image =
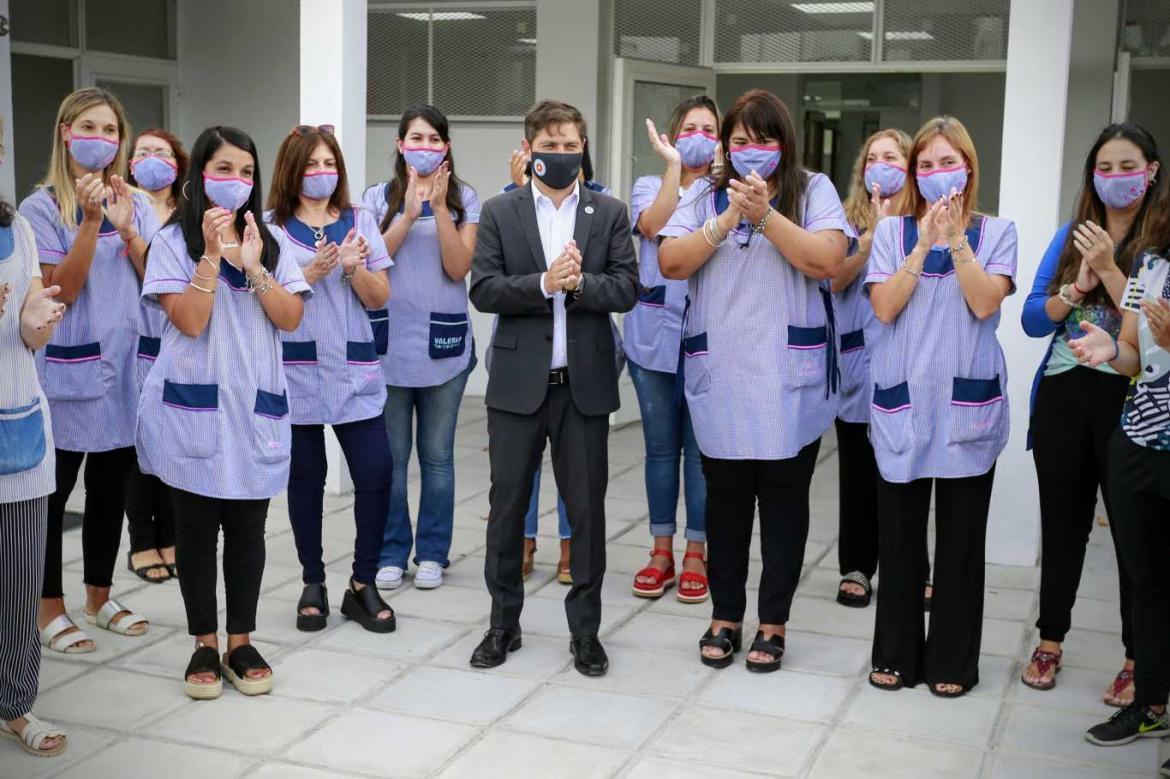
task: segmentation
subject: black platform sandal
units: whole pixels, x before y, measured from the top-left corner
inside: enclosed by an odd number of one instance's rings
[[[848,607],[863,608],[870,604],[873,590],[869,578],[859,571],[851,571],[840,579],[838,592],[836,598],[837,603]],[[843,590],[841,586],[847,584],[855,584],[863,588],[864,593],[860,595]]]
[[[327,626],[327,618],[330,612],[326,585],[314,583],[305,585],[297,605],[296,628],[301,631],[310,632],[322,630]],[[306,614],[302,611],[307,608],[316,608],[319,614]]]
[[[187,696],[196,700],[211,700],[219,697],[222,692],[222,683],[220,663],[217,649],[200,644],[195,650],[184,674],[184,691]],[[215,675],[215,681],[211,683],[197,683],[189,680],[192,675],[207,673]]]
[[[352,581],[344,595],[341,610],[342,615],[358,623],[366,630],[377,633],[390,633],[396,629],[396,616],[390,606],[384,602],[375,586],[369,584],[355,592]],[[390,611],[390,617],[380,620],[377,615],[383,611]]]
[[[868,676],[869,684],[880,690],[895,691],[902,689],[904,685],[900,672],[892,668],[875,666],[871,670]],[[875,680],[874,675],[882,675],[895,677],[895,683],[882,683]]]
[[[268,693],[273,689],[274,679],[272,674],[261,678],[249,678],[247,674],[255,670],[272,670],[255,647],[250,644],[244,644],[224,655],[221,667],[223,674],[242,695],[254,696]]]
[[[733,662],[735,653],[741,650],[742,642],[742,628],[735,629],[724,627],[714,634],[710,628],[705,632],[699,641],[700,653],[700,659],[703,664],[715,668],[726,668]],[[716,648],[722,650],[723,654],[717,657],[710,657],[702,653],[702,649],[709,647]]]
[[[765,639],[762,631],[758,631],[748,650],[749,654],[753,652],[766,654],[774,659],[767,661],[754,661],[749,657],[746,661],[747,670],[763,673],[772,672],[780,669],[782,659],[785,649],[785,637],[778,633],[769,638]]]

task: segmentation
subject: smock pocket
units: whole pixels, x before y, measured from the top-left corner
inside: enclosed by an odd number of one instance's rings
[[[146,336],[139,336],[136,357],[136,367],[137,387],[141,389],[160,352],[161,346],[161,338]]]
[[[42,462],[46,453],[46,440],[44,432],[44,417],[40,399],[36,398],[29,404],[14,408],[0,409],[0,476],[20,473],[34,468]]]
[[[870,423],[871,438],[875,451],[896,454],[904,452],[911,448],[914,438],[912,410],[908,381],[891,387],[883,388],[875,384]]]
[[[435,312],[430,315],[429,340],[429,356],[433,359],[446,359],[460,356],[465,352],[468,327],[468,318],[466,313],[448,314]]]
[[[348,341],[347,346],[347,362],[353,395],[357,396],[377,393],[382,387],[382,375],[374,341],[366,341],[362,342]]]
[[[703,332],[684,339],[682,344],[684,381],[687,394],[692,397],[696,397],[706,394],[710,389],[711,378],[710,373],[707,332]]]
[[[218,384],[184,384],[164,380],[158,432],[161,441],[174,446],[178,454],[185,457],[202,459],[214,456],[218,450]]]
[[[387,309],[366,310],[371,327],[374,345],[376,354],[380,356],[386,354],[388,350],[389,318]]]
[[[68,346],[46,344],[43,368],[44,391],[48,400],[69,401],[81,401],[101,398],[105,393],[105,374],[102,363],[100,342]]]
[[[826,363],[827,341],[827,328],[823,326],[817,327],[800,327],[789,325],[787,347],[789,366],[788,385],[792,387],[814,386],[824,384],[827,377]]]
[[[637,300],[637,304],[653,308],[664,308],[666,304],[666,285],[660,285],[653,287],[639,287]]]
[[[291,425],[288,418],[289,408],[287,393],[278,394],[257,389],[253,421],[257,458],[257,463],[272,464],[283,462],[290,457],[291,437]]]
[[[953,379],[952,399],[949,412],[948,443],[962,443],[994,440],[999,437],[1006,420],[1005,405],[999,375],[989,379],[974,379],[957,377]]]
[[[296,400],[317,400],[321,391],[320,371],[316,341],[282,341],[282,360],[288,385],[288,394]]]

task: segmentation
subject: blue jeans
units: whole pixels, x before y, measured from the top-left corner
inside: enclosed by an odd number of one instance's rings
[[[676,374],[646,369],[628,360],[628,369],[636,391],[640,408],[646,450],[645,475],[651,533],[653,537],[673,536],[677,529],[676,512],[680,486],[679,462],[682,457],[685,488],[686,520],[685,539],[694,542],[706,542],[705,519],[706,487],[698,445],[693,430],[685,400],[678,401],[676,393]]]
[[[525,520],[525,538],[535,539],[538,534],[539,494],[541,481],[541,470],[538,468],[535,474],[531,496]],[[572,537],[565,504],[558,492],[557,500],[558,522],[558,531],[560,539],[568,539]]]
[[[446,567],[453,531],[454,490],[455,486],[453,448],[459,409],[467,379],[475,364],[474,358],[466,370],[439,386],[419,388],[388,386],[385,417],[394,470],[391,487],[389,513],[384,533],[379,565],[406,568],[413,544],[415,554],[413,562],[432,561]],[[412,443],[412,424],[417,414],[418,457],[421,475],[421,492],[416,533],[413,538],[407,490],[407,475]]]

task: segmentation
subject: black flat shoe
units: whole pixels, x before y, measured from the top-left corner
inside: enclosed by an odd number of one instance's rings
[[[601,643],[596,635],[572,636],[570,643],[570,651],[574,658],[574,665],[577,671],[586,676],[597,677],[602,676],[607,672],[609,664],[607,655]]]
[[[838,592],[836,598],[837,603],[851,608],[864,608],[870,604],[873,590],[869,578],[859,571],[851,571],[840,579]],[[864,592],[860,595],[841,589],[844,584],[855,584],[861,587]]]
[[[902,689],[904,685],[900,672],[891,668],[874,666],[868,675],[868,681],[870,685],[880,690],[895,691]],[[881,683],[875,680],[875,675],[891,676],[895,677],[895,683]]]
[[[396,629],[396,617],[392,609],[382,599],[376,587],[372,584],[368,584],[360,590],[354,591],[352,582],[344,595],[341,610],[342,615],[358,623],[366,630],[377,633],[390,633]],[[390,611],[390,616],[381,620],[377,615],[383,611]]]
[[[929,686],[930,692],[937,697],[946,698],[958,698],[964,696],[969,690],[956,683],[931,683]],[[945,691],[937,689],[941,685],[952,685],[960,688],[956,691]]]
[[[327,618],[330,613],[326,585],[315,583],[305,585],[300,599],[296,607],[297,611],[296,626],[298,630],[306,632],[314,632],[324,629],[327,625]],[[320,612],[317,614],[306,614],[302,613],[305,608],[315,608]]]
[[[132,562],[134,552],[127,552],[127,569],[144,581],[154,584],[160,584],[169,580],[173,575],[168,567],[165,563],[159,563],[151,564],[135,568]],[[168,575],[164,576],[152,577],[148,575],[152,571],[165,571]]]
[[[503,664],[506,660],[509,653],[519,650],[522,644],[521,631],[519,625],[512,628],[490,628],[474,651],[470,659],[470,666],[477,668],[492,668]]]
[[[749,654],[753,652],[766,654],[773,659],[766,661],[755,661],[749,658],[745,661],[748,670],[761,673],[772,672],[780,669],[782,659],[785,649],[785,636],[776,634],[769,638],[765,639],[762,631],[758,631],[748,650]]]
[[[704,633],[699,642],[701,663],[710,667],[722,669],[727,667],[733,662],[735,653],[741,650],[742,642],[742,628],[732,628],[724,627],[714,634],[710,628]],[[722,650],[723,654],[716,657],[710,657],[702,653],[702,649],[707,647],[716,648]]]

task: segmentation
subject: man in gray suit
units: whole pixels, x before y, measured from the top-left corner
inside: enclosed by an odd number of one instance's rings
[[[583,675],[604,675],[609,663],[598,636],[601,612],[600,595],[605,566],[605,498],[608,476],[608,415],[619,407],[616,364],[608,314],[630,310],[636,302],[638,275],[627,209],[620,201],[591,191],[580,184],[584,121],[578,110],[566,104],[548,100],[538,103],[525,118],[525,148],[531,156],[532,182],[487,201],[482,208],[472,268],[470,299],[481,312],[499,314],[487,394],[491,480],[485,575],[492,602],[490,628],[471,658],[472,667],[495,667],[521,645],[523,521],[547,436],[558,489],[565,502],[571,529],[571,571],[573,583],[565,600],[575,666]]]

